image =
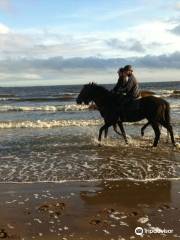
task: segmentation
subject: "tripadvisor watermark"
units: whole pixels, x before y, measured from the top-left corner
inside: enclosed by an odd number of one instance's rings
[[[172,229],[161,229],[157,227],[145,228],[140,227],[136,227],[135,232],[136,235],[143,236],[145,234],[172,234],[174,230]]]

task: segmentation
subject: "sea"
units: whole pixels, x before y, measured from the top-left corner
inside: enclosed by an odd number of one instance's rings
[[[149,83],[140,83],[141,90],[154,91],[157,97],[162,97],[170,103],[171,109],[171,119],[177,147],[173,147],[164,128],[161,129],[161,139],[157,148],[152,148],[154,133],[150,125],[145,131],[144,137],[141,137],[140,130],[146,120],[138,122],[124,124],[128,137],[129,145],[125,144],[123,138],[110,129],[107,140],[103,139],[100,147],[97,139],[100,126],[103,124],[103,120],[97,110],[90,109],[85,105],[76,105],[76,99],[83,86],[79,85],[46,86],[26,87],[0,87],[0,183],[9,183],[53,182],[72,181],[88,181],[111,180],[128,179],[136,181],[150,181],[158,179],[180,179],[180,146],[179,142],[180,138],[180,82],[153,82]],[[104,86],[109,89],[113,89],[113,85],[109,84]]]

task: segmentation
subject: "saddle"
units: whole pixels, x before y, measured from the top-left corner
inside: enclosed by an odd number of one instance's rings
[[[131,119],[136,121],[136,119],[139,115],[140,109],[140,103],[139,99],[129,99],[128,97],[124,97],[119,104],[119,110],[121,114],[121,117],[123,121],[129,121],[127,120]]]
[[[140,105],[140,101],[137,99],[133,99],[132,101],[132,99],[124,103],[124,107],[126,108],[126,111],[139,111]]]

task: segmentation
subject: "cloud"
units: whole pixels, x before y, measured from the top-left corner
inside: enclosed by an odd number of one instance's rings
[[[35,43],[35,38],[32,37],[25,34],[13,32],[11,29],[7,30],[5,29],[3,34],[0,35],[0,47],[1,45],[0,52],[0,57],[1,59],[6,58],[16,58],[16,59],[20,57],[28,57],[29,54],[27,53],[31,53],[31,49],[32,49]]]
[[[176,10],[180,10],[180,1],[178,1],[177,3],[176,1],[175,8]]]
[[[9,28],[3,24],[1,22],[0,25],[0,34],[7,34],[9,32]]]
[[[176,52],[168,55],[161,55],[157,56],[147,55],[143,57],[125,58],[112,58],[106,59],[94,57],[83,58],[81,57],[77,57],[65,59],[61,56],[45,59],[28,59],[24,58],[17,60],[9,59],[0,61],[0,71],[3,72],[15,72],[13,71],[19,72],[24,71],[28,72],[47,71],[54,71],[56,72],[64,70],[92,69],[101,70],[106,69],[117,68],[123,66],[127,64],[131,64],[136,67],[151,68],[180,68],[180,52]]]
[[[126,41],[122,41],[116,38],[111,39],[106,41],[107,45],[113,48],[120,49],[124,51],[142,52],[146,51],[145,50],[141,43],[138,40],[134,39],[127,39]]]
[[[0,0],[0,11],[4,11],[8,13],[10,13],[13,9],[12,2],[9,0]]]
[[[169,29],[173,29],[175,25],[171,23],[159,22],[150,22],[141,24],[135,27],[130,27],[120,31],[96,32],[97,33],[91,32],[87,33],[83,32],[64,32],[59,28],[31,29],[10,29],[6,26],[2,24],[0,26],[0,33],[4,33],[0,37],[0,59],[13,58],[17,59],[21,58],[32,59],[30,58],[42,59],[40,58],[47,59],[54,58],[58,56],[61,56],[65,58],[70,58],[77,57],[87,58],[91,56],[100,56],[105,59],[114,58],[125,58],[141,57],[147,55],[156,55],[169,54],[179,49],[179,37],[176,35],[173,36]]]
[[[177,25],[177,26],[170,30],[170,32],[171,32],[177,35],[180,35],[180,25]]]
[[[160,69],[165,68],[172,69],[176,69],[180,68],[180,52],[174,52],[174,53],[167,55],[164,54],[159,56],[150,56],[150,55],[135,59],[134,63],[139,67],[154,68],[158,68]]]
[[[12,29],[8,29],[4,24],[0,24],[0,46],[1,46],[0,51],[0,59],[13,58],[20,58],[24,57],[29,58],[44,58],[55,57],[61,55],[68,58],[77,56],[81,56],[86,57],[90,55],[97,55],[102,49],[102,40],[95,37],[83,36],[76,36],[68,34],[57,33],[55,32],[43,30],[39,31],[34,30],[24,31],[19,32]],[[106,53],[106,48],[102,50]],[[1,33],[4,33],[3,36]]]
[[[98,13],[96,13],[95,20],[100,21],[108,21],[118,19],[122,17],[127,17],[133,15],[131,14],[135,14],[140,11],[144,9],[144,6],[140,6],[138,7],[134,7],[127,9],[121,9],[119,8],[118,10],[110,11],[109,9],[100,14]]]
[[[96,81],[99,83],[108,83],[113,82],[116,77],[116,73],[118,68],[128,64],[133,65],[135,72],[138,73],[137,77],[143,81],[164,81],[179,80],[180,72],[180,52],[176,52],[168,55],[161,55],[157,56],[147,55],[143,57],[125,58],[110,58],[106,59],[102,58],[92,57],[85,58],[81,57],[70,58],[66,59],[60,56],[46,59],[29,59],[25,58],[19,59],[12,59],[0,60],[0,86],[12,86],[17,85],[21,86],[30,85],[41,85],[64,84],[80,84],[92,81]]]

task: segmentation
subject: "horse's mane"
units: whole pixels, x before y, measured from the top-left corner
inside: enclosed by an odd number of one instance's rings
[[[98,91],[99,94],[110,94],[110,91],[103,86],[99,85],[95,83],[92,83],[91,86],[93,86],[93,89]]]
[[[108,89],[101,85],[95,84],[97,83],[92,83],[91,85],[93,86],[93,90],[97,92],[96,93],[100,96],[103,96],[108,99],[106,100],[110,102],[108,103],[113,103],[113,105],[116,104],[120,104],[118,103],[117,102],[117,94],[112,92],[113,91],[109,91]],[[119,94],[118,97],[118,98],[123,97],[123,96]]]

